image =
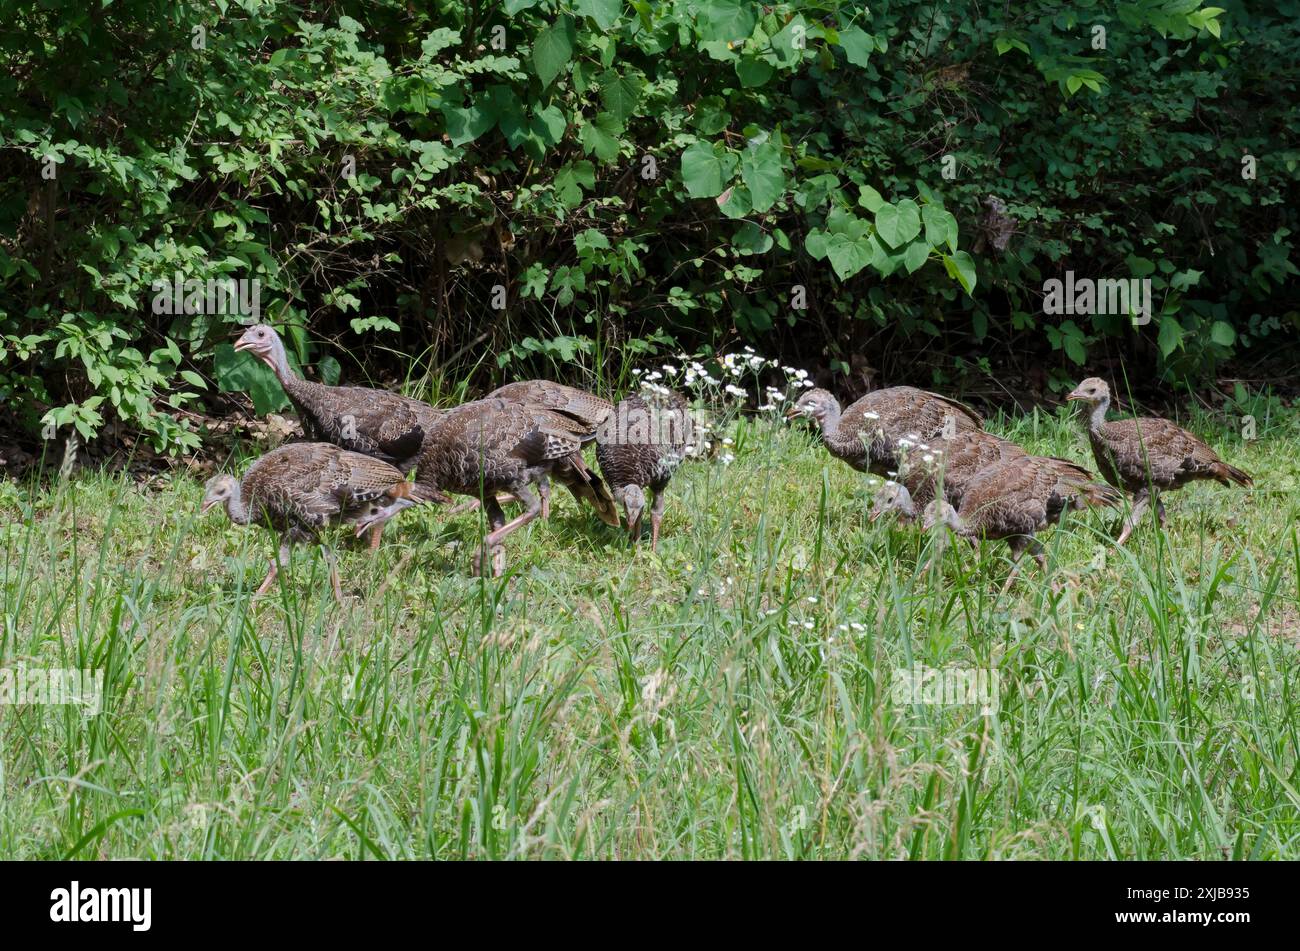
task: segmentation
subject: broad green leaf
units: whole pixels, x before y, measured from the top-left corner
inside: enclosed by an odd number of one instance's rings
[[[872,36],[857,26],[839,31],[839,45],[844,51],[848,62],[856,66],[865,67],[868,63],[869,56],[874,48],[875,42]]]
[[[552,105],[537,112],[533,119],[532,131],[548,145],[555,145],[560,141],[567,127],[567,121],[563,113],[557,106]]]
[[[741,184],[726,189],[716,200],[721,213],[725,216],[732,219],[741,219],[752,213],[753,208],[751,195],[747,186]],[[726,177],[730,177],[729,172]]]
[[[574,9],[579,15],[591,17],[595,21],[602,31],[608,31],[618,20],[622,7],[622,0],[575,0]]]
[[[619,155],[620,147],[618,136],[621,131],[621,124],[612,116],[607,113],[599,113],[595,119],[584,124],[580,138],[584,152],[595,155],[601,162],[612,162]]]
[[[709,41],[738,41],[748,38],[752,32],[757,21],[756,4],[747,0],[706,0],[699,4],[696,30],[702,40]]]
[[[920,233],[920,210],[913,200],[906,199],[894,205],[884,205],[876,212],[875,221],[877,233],[891,247],[898,248],[910,241]]]
[[[328,356],[324,356],[316,364],[321,381],[327,385],[333,386],[338,384],[341,374],[341,367],[338,361],[334,357]]]
[[[755,148],[747,148],[741,155],[740,165],[742,179],[750,190],[754,210],[760,212],[769,210],[783,194],[785,186],[785,177],[782,165],[782,148],[770,139]]]
[[[920,241],[914,241],[905,248],[903,258],[905,267],[909,274],[913,273],[926,263],[931,248],[927,243]]]
[[[949,275],[958,281],[968,295],[972,295],[977,281],[977,275],[975,263],[967,252],[959,251],[952,255],[944,255],[943,259],[945,267]]]
[[[800,63],[807,52],[809,27],[802,14],[796,14],[785,26],[772,37],[770,42],[779,63],[788,67]]]
[[[735,69],[743,87],[752,88],[763,86],[775,73],[775,67],[770,63],[760,58],[746,55],[736,60]]]
[[[1150,276],[1156,269],[1155,263],[1148,259],[1132,255],[1128,255],[1125,260],[1127,265],[1130,269],[1133,276],[1138,278]]]
[[[731,245],[740,253],[746,255],[762,254],[770,250],[773,244],[772,235],[765,233],[755,222],[745,221],[732,238]]]
[[[1215,344],[1226,347],[1231,347],[1236,341],[1236,333],[1233,327],[1229,323],[1220,320],[1213,323],[1211,330],[1211,338]]]
[[[863,207],[874,214],[887,204],[877,190],[868,185],[861,185],[858,203]]]
[[[1158,340],[1158,346],[1163,356],[1167,358],[1181,345],[1184,334],[1184,330],[1177,318],[1171,315],[1161,316]]]
[[[466,108],[455,105],[442,105],[442,117],[447,121],[447,135],[451,140],[452,146],[461,146],[478,138],[497,123],[497,115],[484,105],[473,104]]]
[[[836,275],[843,281],[859,272],[872,262],[873,254],[870,244],[866,239],[855,239],[846,234],[832,234],[826,244],[826,254]]]
[[[569,62],[573,55],[576,35],[573,17],[562,16],[552,25],[542,31],[534,42],[532,54],[532,59],[535,71],[542,83],[543,87],[548,86]]]
[[[827,233],[813,228],[808,233],[805,239],[805,249],[811,257],[819,261],[825,259],[829,237]]]
[[[942,244],[947,243],[952,251],[956,252],[957,228],[957,222],[954,216],[940,205],[928,204],[922,207],[922,217],[924,224],[926,241],[932,246],[937,247]]]
[[[589,190],[595,185],[594,168],[591,162],[586,160],[579,160],[563,167],[555,174],[554,185],[557,195],[562,203],[571,209],[582,202],[584,188]]]
[[[599,79],[601,97],[605,110],[621,123],[625,123],[633,115],[640,98],[644,83],[636,74],[621,75],[615,70],[607,70]]]
[[[693,144],[683,152],[681,163],[683,182],[691,198],[714,198],[722,193],[726,179],[730,177],[730,172],[724,173],[725,169],[723,161],[714,147],[708,143],[700,141]]]

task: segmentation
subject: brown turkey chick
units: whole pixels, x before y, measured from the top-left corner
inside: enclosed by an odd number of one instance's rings
[[[429,501],[446,501],[446,492],[478,498],[484,506],[491,529],[483,541],[476,569],[482,572],[490,552],[494,576],[504,572],[504,538],[541,514],[541,502],[532,487],[563,463],[572,467],[579,477],[592,476],[581,455],[582,446],[594,438],[595,431],[563,413],[491,397],[454,408],[426,435],[410,499],[399,499],[358,523],[358,533],[385,522],[408,505]],[[507,522],[496,496],[498,492],[510,493],[524,503],[526,512]]]
[[[328,443],[293,443],[278,448],[253,461],[240,481],[228,473],[216,476],[207,482],[200,512],[222,503],[231,521],[240,525],[263,524],[279,533],[281,541],[278,553],[255,595],[263,595],[275,578],[282,563],[286,562],[291,544],[317,542],[319,530],[331,523],[356,523],[374,511],[378,504],[386,505],[408,497],[411,487],[398,469],[373,457],[340,449]],[[332,552],[325,548],[335,598],[342,601],[337,565]]]
[[[601,426],[614,408],[610,402],[585,390],[545,380],[526,380],[507,384],[489,393],[486,398],[497,398],[553,410],[571,416],[584,426],[594,430]],[[590,505],[602,521],[615,527],[620,523],[617,508],[609,489],[601,479],[589,470],[580,471],[566,461],[561,461],[552,472],[554,479],[565,486],[580,504],[584,502]],[[542,500],[542,518],[549,518],[550,502],[549,481],[545,477],[537,484]]]
[[[651,511],[651,547],[656,550],[663,513],[666,489],[675,471],[684,459],[693,440],[694,425],[687,402],[679,394],[669,391],[657,394],[631,396],[621,401],[598,431],[596,455],[602,473],[611,490],[614,499],[623,505],[630,535],[634,541],[639,537],[647,487],[654,495]]]
[[[1103,484],[1093,481],[1087,469],[1057,457],[1026,456],[1006,460],[985,468],[966,486],[959,509],[944,499],[935,499],[926,507],[923,525],[928,529],[941,522],[974,546],[978,539],[1007,540],[1014,565],[1008,584],[1013,580],[1021,556],[1027,549],[1043,568],[1046,561],[1035,533],[1060,520],[1066,509],[1114,505],[1119,498],[1116,492]]]
[[[1212,448],[1191,433],[1168,420],[1156,417],[1133,418],[1108,422],[1105,417],[1111,402],[1110,386],[1099,378],[1088,378],[1065,397],[1070,401],[1081,401],[1089,407],[1086,429],[1098,469],[1107,482],[1133,494],[1133,508],[1117,540],[1118,546],[1125,543],[1140,520],[1150,501],[1154,501],[1158,520],[1164,522],[1164,507],[1158,496],[1161,491],[1177,489],[1191,481],[1211,479],[1223,485],[1251,486],[1254,482],[1249,474],[1224,462]]]

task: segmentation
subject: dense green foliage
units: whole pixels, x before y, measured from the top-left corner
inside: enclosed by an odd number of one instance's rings
[[[183,411],[217,388],[252,391],[260,410],[281,400],[263,370],[228,349],[235,314],[155,314],[155,280],[259,279],[262,315],[290,328],[296,358],[325,378],[455,377],[548,359],[607,374],[660,347],[704,347],[736,334],[814,367],[847,370],[855,352],[902,377],[980,371],[983,354],[1040,351],[1061,378],[1118,347],[1142,366],[1182,380],[1296,330],[1294,242],[1300,4],[1290,0],[1253,12],[1233,0],[1007,5],[819,0],[763,5],[737,0],[505,0],[185,3],[173,0],[5,0],[0,24],[0,397],[15,423],[33,433],[71,424],[88,437],[115,417],[170,450],[198,442]],[[1151,324],[1134,329],[1125,315],[1045,317],[1042,282],[1069,269],[1095,277],[1151,276],[1156,302]],[[923,349],[950,355],[913,366]]]

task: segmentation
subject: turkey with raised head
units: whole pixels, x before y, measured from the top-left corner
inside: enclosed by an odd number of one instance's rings
[[[389,463],[404,472],[409,472],[419,454],[424,432],[439,420],[444,412],[420,401],[387,390],[354,386],[332,386],[303,379],[290,367],[283,341],[278,333],[267,324],[257,324],[246,329],[235,345],[235,350],[250,352],[274,371],[286,395],[297,411],[307,439],[329,442],[348,450],[370,455]]]
[[[1133,508],[1116,542],[1123,546],[1139,522],[1149,503],[1154,502],[1158,520],[1164,522],[1164,508],[1159,492],[1176,489],[1195,480],[1214,480],[1223,485],[1252,486],[1254,481],[1248,473],[1225,462],[1205,442],[1171,421],[1156,416],[1107,421],[1106,415],[1111,403],[1109,384],[1099,378],[1084,379],[1067,397],[1068,401],[1082,401],[1087,407],[1086,429],[1098,470],[1108,483],[1133,494]]]

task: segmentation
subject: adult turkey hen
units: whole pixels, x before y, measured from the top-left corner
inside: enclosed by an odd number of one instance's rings
[[[693,439],[693,422],[687,401],[674,391],[642,395],[633,395],[622,400],[598,432],[596,454],[600,469],[615,499],[623,505],[630,535],[634,541],[640,536],[642,518],[646,502],[645,492],[648,488],[654,495],[651,511],[651,548],[656,550],[664,508],[665,491],[674,473],[685,458]]]
[[[899,449],[923,443],[939,436],[951,437],[959,432],[983,429],[983,420],[973,409],[957,401],[937,394],[907,386],[897,386],[870,392],[843,410],[831,392],[816,387],[805,392],[787,414],[787,419],[805,415],[815,420],[820,428],[825,446],[835,456],[858,470],[884,475],[897,470]]]
[[[341,449],[328,443],[292,443],[268,452],[250,465],[241,480],[225,473],[208,480],[201,505],[201,513],[221,504],[232,522],[242,525],[263,524],[280,533],[280,548],[255,595],[262,595],[274,580],[293,543],[318,542],[318,532],[329,523],[354,523],[374,513],[381,506],[409,497],[411,486],[398,469],[373,457]],[[336,599],[343,600],[334,553],[324,548],[330,567],[330,577]]]
[[[595,438],[595,431],[565,413],[493,397],[455,407],[426,435],[410,497],[399,498],[358,522],[358,534],[384,522],[409,505],[431,501],[447,501],[446,492],[479,498],[484,506],[491,529],[483,541],[476,567],[481,574],[491,553],[493,575],[501,575],[505,566],[503,542],[506,537],[541,514],[541,501],[532,488],[562,464],[572,468],[578,478],[594,478],[582,457],[582,447]],[[507,522],[497,498],[497,492],[510,493],[526,505],[524,513]]]
[[[1066,398],[1089,406],[1086,428],[1098,469],[1107,482],[1133,494],[1133,508],[1116,542],[1123,546],[1139,522],[1149,503],[1154,500],[1158,520],[1163,524],[1165,512],[1158,493],[1179,488],[1191,481],[1211,479],[1223,485],[1252,486],[1254,481],[1248,473],[1225,462],[1202,440],[1170,421],[1159,417],[1141,417],[1107,422],[1106,415],[1112,400],[1109,385],[1101,378],[1089,378],[1081,382]]]
[[[236,351],[249,351],[274,371],[286,395],[297,411],[307,439],[330,442],[342,448],[372,456],[390,464],[404,472],[409,472],[419,454],[425,432],[435,424],[445,412],[422,402],[387,390],[354,386],[333,386],[306,380],[296,374],[289,365],[283,340],[270,325],[258,324],[246,329],[235,345]]]

